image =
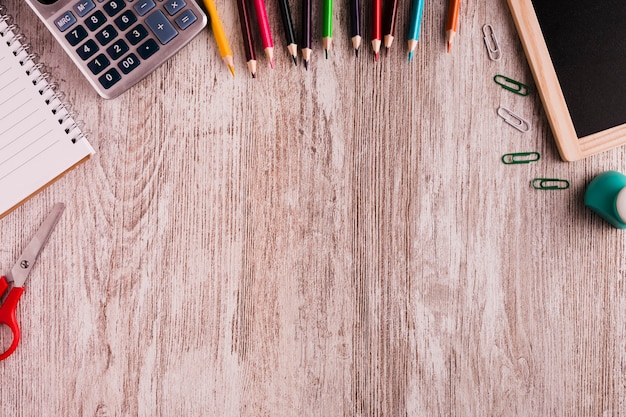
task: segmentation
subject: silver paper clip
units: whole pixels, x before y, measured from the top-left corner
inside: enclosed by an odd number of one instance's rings
[[[500,106],[497,111],[497,113],[500,117],[504,119],[505,122],[518,130],[524,133],[528,132],[530,130],[530,126],[528,122],[520,116],[516,114],[510,110],[504,107]]]
[[[493,61],[497,61],[501,58],[502,54],[493,28],[490,24],[485,24],[482,29],[484,36],[484,42],[486,46],[488,52],[489,58]]]

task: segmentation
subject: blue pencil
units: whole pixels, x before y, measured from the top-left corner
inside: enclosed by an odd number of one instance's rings
[[[411,10],[410,21],[409,26],[408,37],[408,47],[409,53],[408,58],[409,62],[412,61],[413,56],[419,37],[420,30],[424,6],[424,0],[413,0]]]

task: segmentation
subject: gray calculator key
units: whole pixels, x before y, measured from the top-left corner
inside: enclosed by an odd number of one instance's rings
[[[146,14],[156,6],[153,0],[141,0],[141,1],[133,6],[135,10],[140,16],[144,16]]]
[[[73,25],[77,21],[75,17],[72,12],[68,11],[65,12],[65,13],[55,20],[55,24],[61,32],[63,32]]]
[[[178,11],[182,9],[186,6],[186,2],[183,0],[168,0],[168,1],[164,3],[164,7],[170,15],[171,16],[175,15]]]
[[[81,17],[83,17],[88,13],[95,8],[95,5],[92,0],[81,0],[81,1],[74,5],[73,8],[76,13]]]
[[[186,29],[197,20],[197,18],[193,12],[189,9],[187,9],[179,16],[175,20],[175,21],[181,30],[185,30]]]
[[[154,33],[162,44],[166,44],[179,34],[174,27],[169,21],[162,11],[158,10],[146,18],[145,22]]]

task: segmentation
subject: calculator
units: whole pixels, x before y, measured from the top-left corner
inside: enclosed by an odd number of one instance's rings
[[[194,0],[25,0],[35,12],[99,94],[106,99],[111,99],[120,95],[153,71],[191,41],[207,24],[207,16]]]

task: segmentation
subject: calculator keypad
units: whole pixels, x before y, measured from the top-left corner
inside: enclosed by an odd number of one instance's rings
[[[201,10],[193,0],[77,0],[66,6],[67,10],[58,10],[54,18],[50,18],[48,26],[60,42],[65,42],[76,54],[75,63],[83,67],[104,90],[118,89],[117,85],[127,77],[134,77],[122,90],[111,95],[117,95],[140,79],[192,39],[206,24],[206,18]],[[103,97],[111,98],[97,86],[93,84]],[[38,8],[32,1],[27,0],[31,7]],[[149,67],[142,71],[142,65]],[[140,72],[135,76],[131,74]]]

